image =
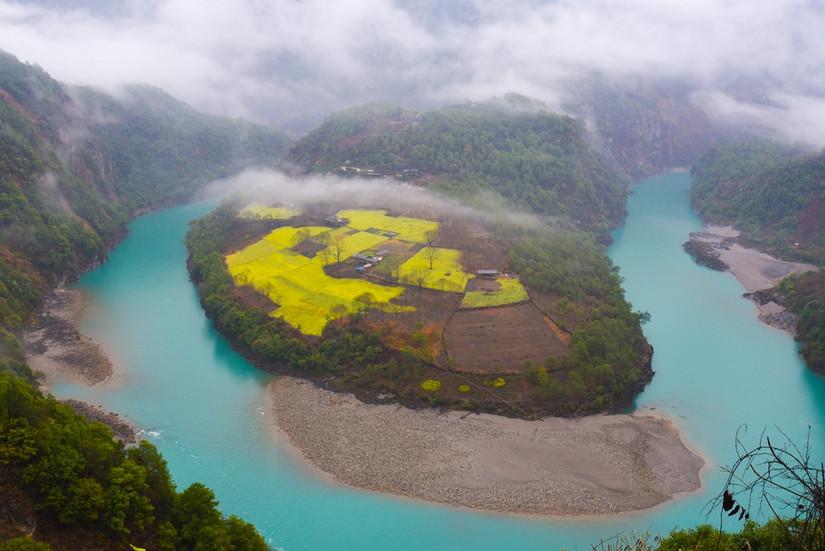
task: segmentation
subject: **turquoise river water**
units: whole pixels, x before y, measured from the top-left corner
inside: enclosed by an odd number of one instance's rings
[[[214,489],[224,511],[254,522],[274,548],[286,550],[509,550],[586,549],[597,540],[627,529],[662,531],[694,525],[704,520],[703,507],[723,482],[719,466],[732,462],[736,429],[745,422],[754,441],[762,429],[779,427],[797,440],[805,437],[809,425],[820,444],[825,434],[825,381],[804,368],[792,338],[759,323],[754,305],[741,297],[743,290],[733,276],[699,267],[682,251],[681,243],[702,225],[689,206],[690,176],[676,173],[652,178],[634,186],[626,224],[616,232],[610,255],[621,269],[628,296],[635,308],[651,312],[652,320],[644,329],[654,348],[654,380],[637,400],[638,407],[653,407],[675,419],[688,443],[707,457],[703,489],[647,511],[620,516],[582,519],[517,517],[476,512],[411,501],[336,486],[315,477],[287,454],[271,429],[270,400],[265,387],[270,379],[235,353],[204,316],[186,270],[183,240],[189,221],[206,213],[212,204],[193,204],[141,216],[131,224],[129,236],[112,252],[107,263],[82,278],[78,285],[90,294],[90,306],[82,321],[82,330],[103,344],[118,367],[115,383],[87,389],[64,381],[51,385],[55,395],[94,401],[135,421],[161,450],[179,487],[201,480]],[[825,456],[820,446],[815,456]]]

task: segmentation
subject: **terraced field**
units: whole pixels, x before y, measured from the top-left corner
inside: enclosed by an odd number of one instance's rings
[[[498,286],[498,290],[489,290],[467,291],[462,300],[460,307],[465,309],[468,308],[479,308],[496,307],[528,301],[529,297],[527,291],[519,279],[511,277],[498,277],[495,282]]]
[[[405,216],[392,216],[381,210],[347,209],[338,211],[334,222],[346,224],[338,227],[319,225],[287,225],[275,228],[254,243],[226,256],[226,264],[236,284],[240,286],[251,286],[278,306],[269,314],[284,320],[305,335],[320,336],[329,322],[356,312],[377,310],[392,314],[414,311],[417,303],[413,300],[396,301],[411,287],[449,293],[462,293],[461,308],[467,309],[500,306],[527,301],[527,292],[517,278],[505,277],[475,285],[467,292],[467,285],[475,276],[464,271],[462,250],[430,246],[437,237],[439,222]],[[265,220],[284,220],[302,213],[293,207],[270,207],[254,202],[239,213],[240,217]],[[374,282],[366,277],[375,272]]]
[[[404,287],[381,285],[359,278],[333,278],[324,272],[324,265],[348,258],[387,239],[370,233],[353,231],[349,228],[332,228],[319,226],[291,227],[276,228],[262,239],[226,257],[226,263],[237,285],[250,285],[279,306],[271,313],[307,335],[320,336],[328,323],[335,319],[370,308],[398,312],[410,309],[390,303],[404,292]],[[311,258],[291,250],[307,238],[334,242]]]
[[[467,283],[474,276],[464,272],[461,261],[462,252],[454,249],[431,247],[424,247],[399,267],[399,278],[404,283],[441,291],[463,293]]]

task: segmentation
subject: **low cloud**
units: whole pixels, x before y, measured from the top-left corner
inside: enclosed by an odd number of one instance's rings
[[[230,178],[214,182],[202,192],[203,198],[232,198],[240,203],[259,202],[286,203],[301,206],[322,202],[347,204],[351,208],[382,208],[402,211],[409,215],[432,216],[445,216],[475,220],[490,224],[502,224],[527,228],[553,225],[558,222],[550,218],[509,210],[492,198],[487,202],[482,198],[472,207],[422,188],[391,179],[367,180],[356,178],[342,178],[327,174],[313,174],[295,177],[276,170],[259,168],[247,170]]]
[[[0,47],[38,64],[62,80],[114,89],[127,81],[154,84],[204,110],[300,128],[317,121],[322,114],[355,103],[382,100],[420,106],[484,99],[509,92],[523,93],[559,106],[570,82],[596,74],[613,79],[677,80],[716,99],[713,103],[722,110],[721,95],[744,82],[775,99],[779,114],[809,111],[825,93],[825,8],[811,0],[696,0],[686,3],[655,0],[517,0],[505,3],[488,0],[353,0],[346,2],[303,0],[201,2],[194,0],[133,0],[103,11],[95,0],[80,0],[65,7],[0,0]],[[778,124],[772,124],[785,136],[791,124]],[[818,133],[804,133],[804,140],[822,140]]]

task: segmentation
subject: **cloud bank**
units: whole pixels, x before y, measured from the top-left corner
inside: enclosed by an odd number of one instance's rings
[[[322,0],[238,0],[231,2],[205,2],[193,0],[128,0],[112,6],[98,0],[19,2],[0,0],[0,46],[25,60],[35,62],[61,80],[113,89],[124,83],[143,82],[159,86],[203,110],[285,125],[314,123],[321,114],[355,103],[380,100],[422,106],[481,99],[516,91],[558,106],[570,82],[596,74],[612,79],[652,79],[687,83],[718,117],[744,117],[791,139],[823,141],[821,132],[794,132],[794,123],[782,120],[804,121],[822,114],[825,103],[825,7],[817,0],[694,0],[687,2],[653,0],[514,0],[510,3],[490,0],[349,0],[341,3]]]

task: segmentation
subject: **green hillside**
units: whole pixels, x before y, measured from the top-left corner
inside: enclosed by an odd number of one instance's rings
[[[480,191],[501,198],[518,208],[574,220],[582,228],[599,231],[603,235],[622,220],[625,213],[626,181],[586,144],[583,125],[575,119],[542,111],[517,110],[500,103],[459,106],[425,112],[408,111],[391,105],[373,104],[343,111],[331,116],[318,128],[297,142],[289,152],[287,160],[307,171],[346,174],[358,169],[370,176],[387,175],[409,180],[461,198],[478,200]]]
[[[744,240],[781,258],[806,261],[820,266],[825,265],[825,152],[808,153],[767,141],[749,141],[712,149],[697,162],[692,171],[694,179],[693,201],[697,211],[710,221],[734,225],[743,232]],[[801,344],[801,351],[808,365],[817,371],[825,372],[825,279],[822,272],[813,272],[787,278],[777,287],[776,297],[798,316],[797,337]]]
[[[289,141],[277,131],[242,121],[204,115],[159,90],[145,87],[131,87],[117,98],[87,89],[68,89],[37,67],[24,64],[9,54],[0,52],[0,314],[0,369],[28,374],[15,334],[39,302],[41,293],[49,286],[74,275],[94,261],[103,258],[107,249],[122,235],[128,218],[139,210],[187,199],[200,185],[253,164],[272,165],[285,150]]]
[[[734,225],[743,232],[743,237],[757,246],[783,258],[817,262],[825,258],[825,154],[804,154],[799,150],[768,141],[755,140],[715,147],[697,161],[692,170],[693,181],[693,203],[697,211],[710,221]]]

